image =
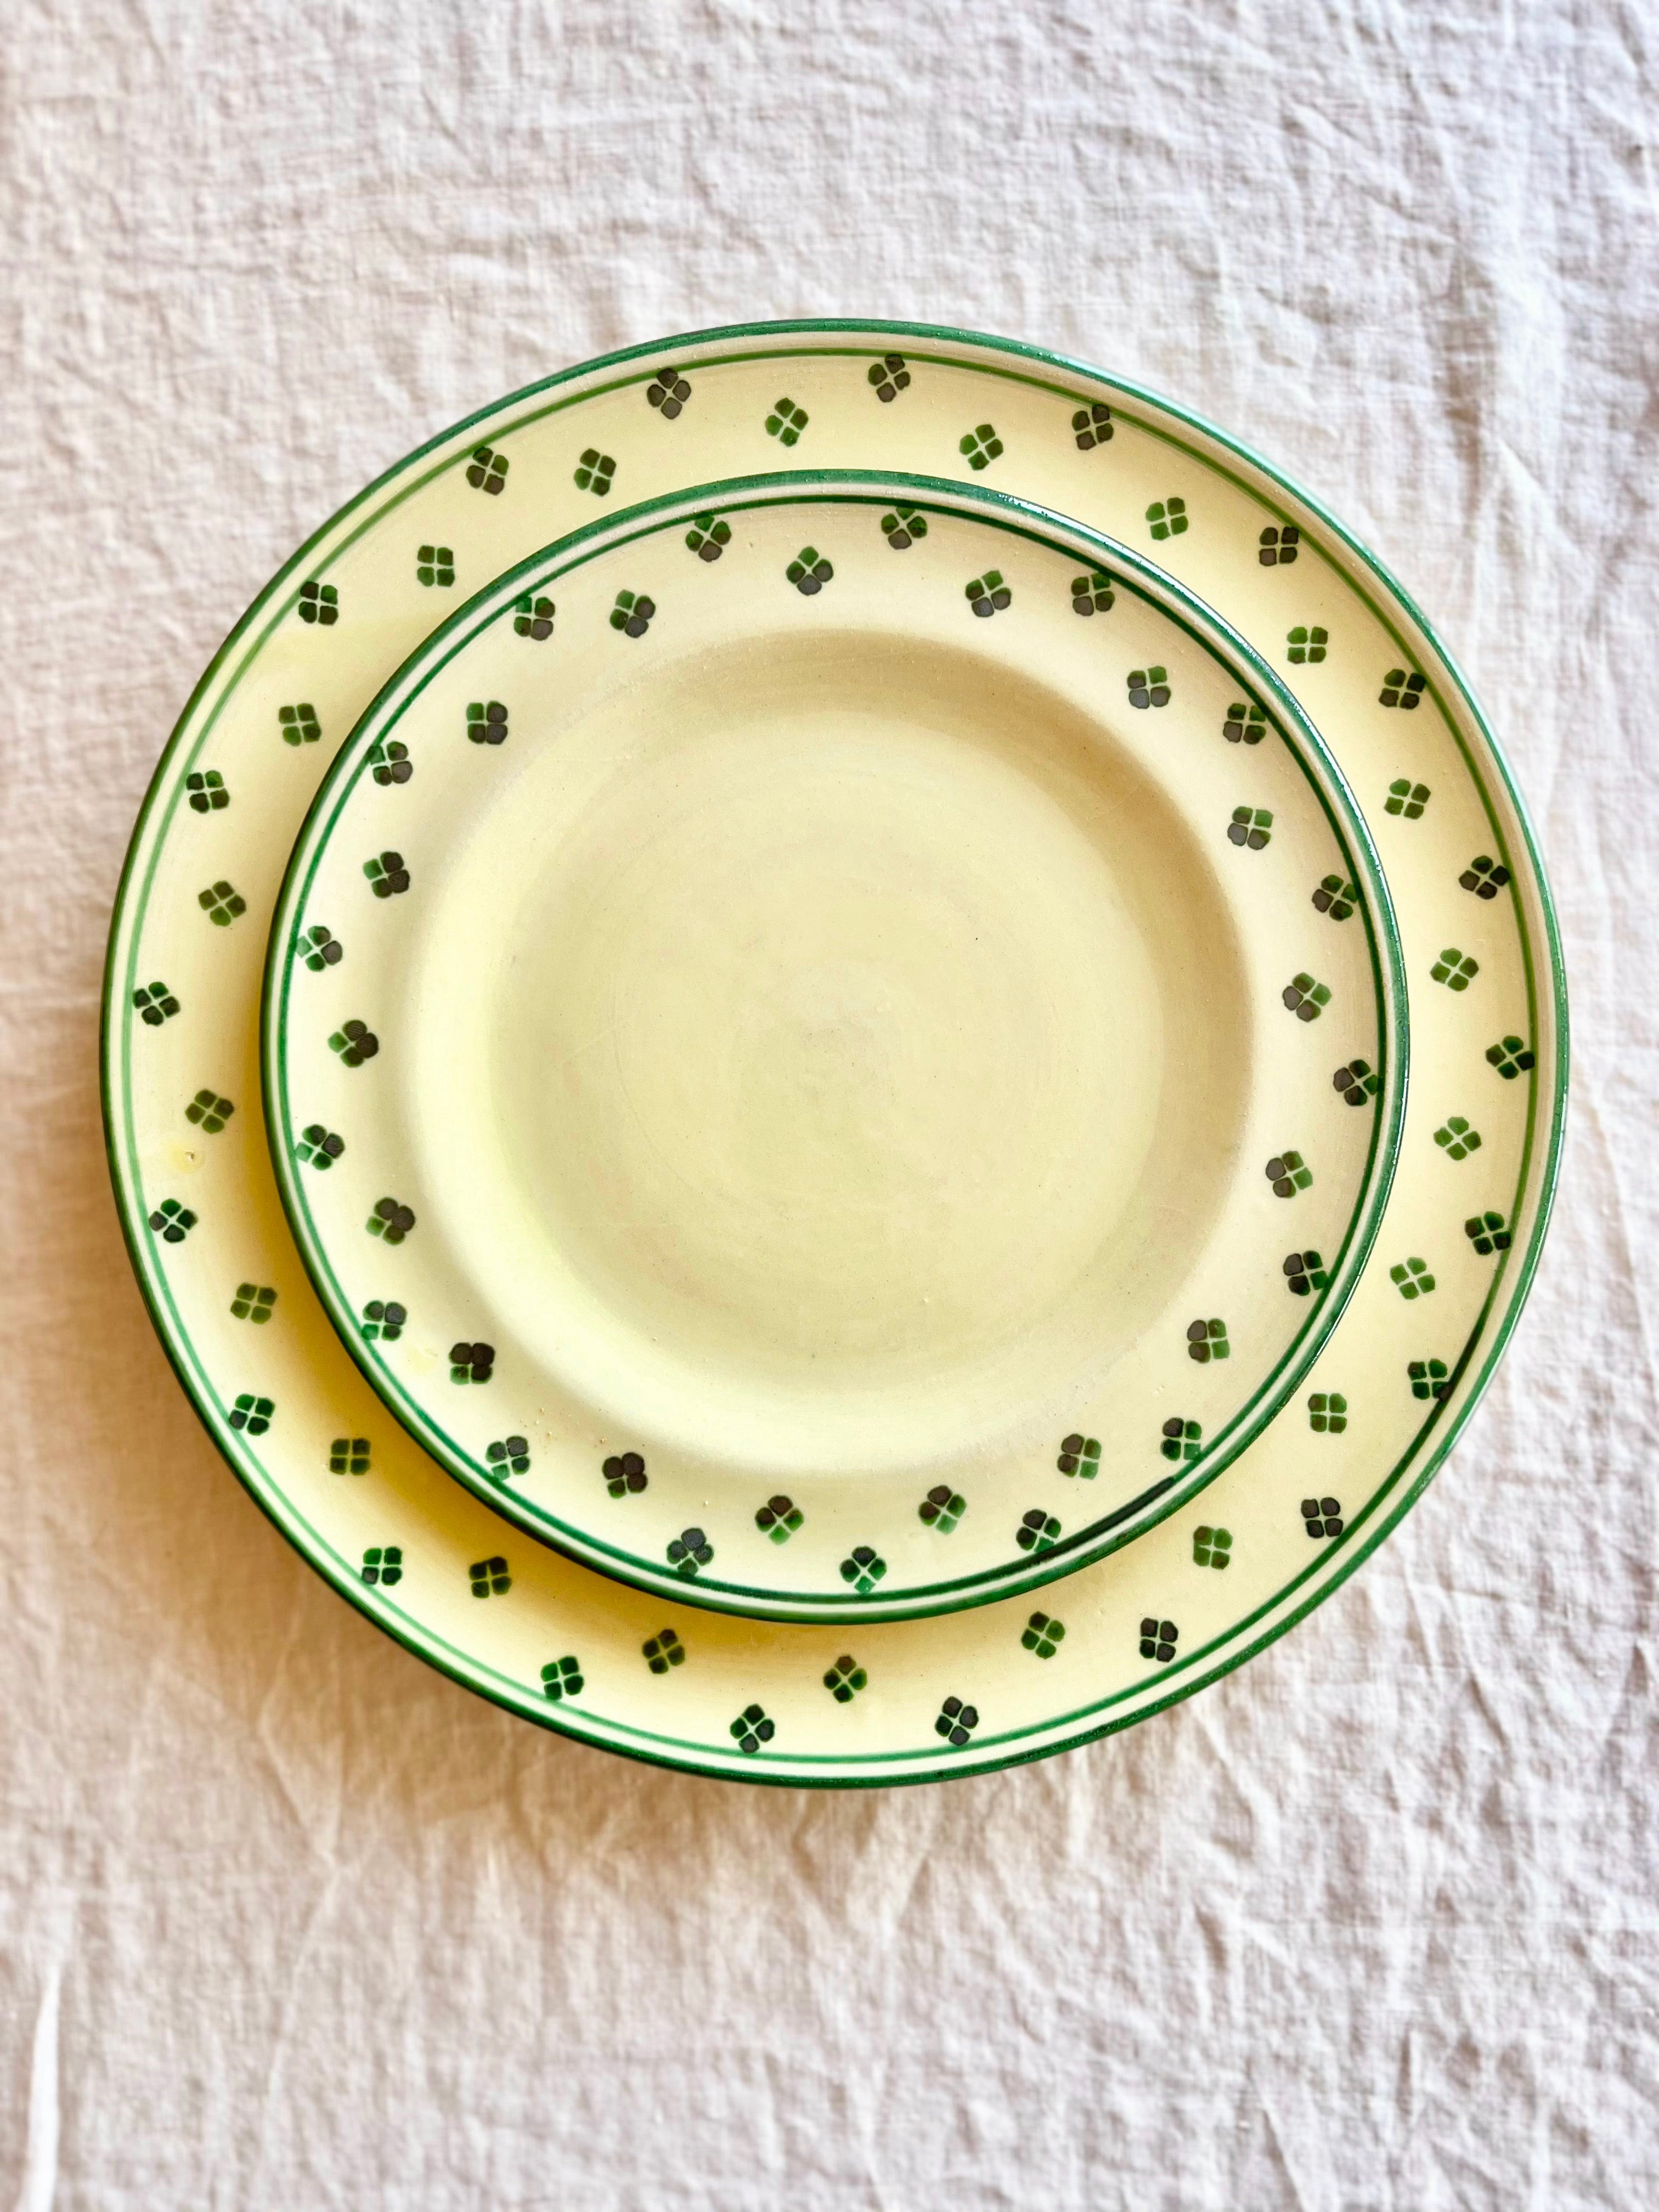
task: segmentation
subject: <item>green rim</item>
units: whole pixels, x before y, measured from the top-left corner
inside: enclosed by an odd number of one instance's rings
[[[338,1336],[380,1399],[427,1451],[501,1517],[584,1565],[681,1603],[775,1620],[878,1623],[1008,1600],[1096,1562],[1188,1504],[1258,1436],[1299,1386],[1346,1308],[1377,1236],[1398,1160],[1409,1063],[1405,972],[1395,915],[1375,843],[1342,772],[1319,732],[1264,659],[1225,620],[1122,542],[1006,493],[923,477],[879,471],[803,471],[721,481],[650,500],[568,534],[506,569],[438,627],[385,684],[335,756],[303,822],[276,900],[260,1007],[266,1137],[277,1186],[301,1256]],[[374,744],[386,738],[446,665],[527,592],[535,592],[588,561],[702,511],[824,502],[882,506],[901,497],[931,514],[966,515],[1071,558],[1107,568],[1212,654],[1218,640],[1237,665],[1231,672],[1255,694],[1313,789],[1352,878],[1365,887],[1361,908],[1380,1022],[1381,1086],[1363,1178],[1324,1291],[1269,1371],[1192,1467],[1054,1545],[1042,1557],[908,1588],[878,1600],[833,1591],[805,1597],[711,1576],[687,1582],[622,1547],[603,1541],[491,1480],[489,1471],[414,1398],[362,1337],[313,1216],[307,1187],[295,1165],[286,1068],[295,946],[313,879]]]
[[[167,1355],[216,1446],[256,1503],[334,1590],[399,1643],[462,1685],[552,1731],[681,1771],[779,1786],[869,1787],[951,1778],[1021,1763],[1091,1741],[1181,1701],[1258,1654],[1346,1580],[1424,1493],[1480,1402],[1518,1319],[1536,1273],[1560,1172],[1570,1060],[1568,1011],[1559,921],[1530,818],[1506,761],[1454,656],[1383,562],[1318,501],[1255,452],[1190,411],[1073,357],[994,336],[924,324],[838,319],[723,326],[631,348],[559,372],[466,417],[386,471],[303,543],[234,625],[193,689],[142,802],[115,893],[100,1026],[100,1080],[106,1151],[128,1255]],[[1375,581],[1420,641],[1413,656],[1432,661],[1471,726],[1521,838],[1549,967],[1548,1035],[1555,1061],[1545,1116],[1534,1076],[1527,1146],[1517,1182],[1521,1207],[1534,1193],[1525,1248],[1505,1255],[1438,1402],[1341,1537],[1325,1548],[1316,1588],[1312,1566],[1217,1643],[1176,1662],[1132,1712],[1109,1712],[1104,1702],[1079,1714],[1070,1732],[1024,1748],[982,1747],[901,1774],[829,1774],[712,1758],[702,1743],[665,1750],[546,1705],[526,1684],[493,1673],[381,1598],[371,1596],[355,1572],[272,1486],[225,1418],[173,1309],[164,1276],[150,1266],[137,1168],[123,1157],[126,961],[137,956],[126,929],[147,839],[156,817],[170,812],[179,757],[207,732],[193,730],[194,715],[239,645],[260,623],[280,619],[288,587],[313,552],[386,489],[447,447],[426,477],[463,459],[474,427],[532,398],[556,407],[546,393],[666,353],[757,339],[773,342],[854,333],[969,348],[992,360],[945,359],[944,365],[966,373],[1018,375],[1068,398],[1092,395],[1115,400],[1150,434],[1182,443],[1167,424],[1180,426],[1213,450],[1187,445],[1192,457],[1237,483],[1269,512],[1316,521]],[[1467,740],[1435,682],[1430,693],[1462,756],[1497,836],[1504,829]],[[1520,870],[1511,870],[1534,1039],[1543,1042],[1529,927],[1522,906]],[[1401,645],[1400,623],[1373,601],[1351,571],[1346,580]],[[999,361],[1041,366],[1047,376],[997,366]],[[1129,414],[1136,407],[1155,410],[1162,422]],[[1292,507],[1276,509],[1273,487]],[[372,525],[361,520],[343,545]]]

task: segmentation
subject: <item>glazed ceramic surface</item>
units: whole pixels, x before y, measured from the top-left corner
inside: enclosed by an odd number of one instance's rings
[[[709,331],[594,362],[513,397],[422,448],[349,503],[262,592],[204,676],[164,755],[134,834],[111,933],[102,1068],[112,1176],[134,1263],[162,1340],[205,1424],[249,1492],[332,1585],[414,1651],[503,1706],[594,1743],[709,1774],[833,1786],[931,1779],[1041,1756],[1133,1723],[1248,1659],[1332,1591],[1419,1496],[1467,1419],[1514,1325],[1543,1240],[1565,1111],[1565,1002],[1553,915],[1528,823],[1496,744],[1455,666],[1397,583],[1321,508],[1265,463],[1165,402],[1079,364],[1011,343],[935,329],[840,325]],[[312,1293],[279,1203],[259,1109],[258,1006],[266,929],[292,844],[333,749],[459,593],[599,510],[767,466],[786,452],[797,466],[905,469],[995,482],[1141,547],[1254,640],[1328,736],[1376,833],[1401,926],[1414,1061],[1400,1160],[1373,1261],[1292,1406],[1189,1507],[1066,1583],[1050,1605],[1022,1599],[852,1632],[701,1613],[623,1586],[507,1529],[386,1417]],[[363,1472],[336,1471],[337,1440],[370,1440]]]
[[[685,1601],[842,1622],[947,1609],[1031,1588],[1101,1554],[1196,1494],[1297,1387],[1358,1273],[1385,1199],[1402,1101],[1404,991],[1375,851],[1330,758],[1270,671],[1140,556],[989,493],[914,479],[765,479],[623,511],[514,568],[443,626],[358,726],[301,835],[272,933],[265,1046],[274,1158],[302,1255],[345,1342],[416,1437],[507,1516],[593,1565]]]

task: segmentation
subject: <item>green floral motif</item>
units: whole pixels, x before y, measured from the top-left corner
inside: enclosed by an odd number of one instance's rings
[[[786,396],[777,401],[765,419],[765,428],[768,434],[778,439],[784,447],[790,447],[796,444],[809,419],[807,413]]]
[[[1237,847],[1254,850],[1263,849],[1270,842],[1273,817],[1272,811],[1241,805],[1235,807],[1227,831],[1228,839]]]
[[[1254,745],[1261,742],[1268,727],[1265,711],[1260,705],[1239,702],[1231,705],[1222,727],[1222,734],[1231,743]]]
[[[1071,416],[1071,427],[1078,451],[1088,452],[1110,441],[1115,433],[1109,406],[1102,401],[1077,408]]]
[[[1338,1393],[1317,1392],[1310,1395],[1308,1401],[1310,1428],[1314,1433],[1335,1435],[1345,1432],[1347,1424],[1347,1401],[1344,1395]]]
[[[897,503],[891,511],[883,514],[880,520],[880,526],[890,550],[902,551],[927,534],[928,525],[925,515],[913,504]]]
[[[380,1041],[361,1019],[352,1018],[328,1037],[329,1048],[338,1055],[346,1067],[355,1069],[378,1054]]]
[[[839,1571],[842,1579],[852,1585],[860,1595],[866,1594],[884,1577],[888,1564],[877,1554],[873,1547],[868,1545],[860,1545],[854,1547],[849,1555],[841,1562]]]
[[[371,1464],[369,1439],[363,1437],[337,1437],[329,1448],[328,1462],[330,1473],[338,1475],[361,1476],[368,1473]]]
[[[911,379],[904,358],[895,351],[870,364],[867,372],[867,380],[880,401],[890,404],[900,392],[908,387]]]
[[[647,1487],[648,1480],[645,1458],[635,1450],[606,1457],[601,1469],[610,1497],[615,1498],[641,1492]]]
[[[456,1385],[484,1385],[491,1382],[495,1351],[493,1345],[482,1341],[457,1340],[449,1349],[450,1381]]]
[[[1302,1500],[1300,1509],[1306,1533],[1310,1538],[1316,1540],[1334,1538],[1342,1534],[1344,1526],[1340,1501],[1331,1495],[1319,1498],[1306,1498]]]
[[[1443,1400],[1449,1394],[1450,1387],[1447,1364],[1438,1358],[1425,1358],[1409,1362],[1407,1370],[1413,1397],[1419,1400]]]
[[[713,1547],[701,1527],[685,1528],[677,1538],[671,1540],[666,1547],[666,1558],[680,1574],[689,1578],[695,1577],[700,1567],[709,1563],[714,1556]]]
[[[655,602],[647,596],[627,591],[619,591],[609,618],[611,627],[635,640],[644,635],[656,611]]]
[[[975,617],[988,617],[997,611],[1006,610],[1012,602],[1012,590],[1005,582],[1000,570],[991,569],[968,583],[964,588],[964,594]]]
[[[1193,1556],[1194,1565],[1224,1571],[1231,1564],[1232,1536],[1229,1530],[1201,1525],[1194,1530]]]
[[[1155,541],[1162,541],[1184,533],[1189,526],[1184,498],[1170,497],[1166,500],[1152,503],[1146,508],[1146,519],[1151,528],[1151,534]]]
[[[1287,1150],[1267,1161],[1265,1172],[1275,1194],[1282,1199],[1289,1199],[1297,1192],[1311,1187],[1313,1176],[1298,1152]]]
[[[1487,1048],[1485,1057],[1504,1079],[1513,1080],[1522,1073],[1529,1072],[1535,1065],[1535,1055],[1519,1036],[1510,1035]]]
[[[1281,994],[1282,1002],[1299,1020],[1307,1023],[1316,1019],[1331,998],[1329,988],[1316,981],[1311,975],[1303,972],[1297,975]]]
[[[1413,821],[1421,817],[1431,798],[1430,787],[1420,782],[1413,782],[1410,778],[1398,778],[1390,784],[1385,803],[1385,813]]]
[[[758,1702],[750,1704],[730,1725],[730,1733],[742,1752],[751,1754],[758,1752],[762,1745],[771,1741],[775,1732],[775,1723],[765,1713],[763,1706]]]
[[[155,1233],[169,1244],[182,1243],[198,1220],[197,1214],[175,1199],[169,1198],[162,1201],[149,1217],[149,1225]]]
[[[393,1587],[403,1578],[403,1553],[400,1546],[391,1546],[372,1547],[363,1552],[361,1575],[365,1584]]]
[[[1454,1161],[1461,1161],[1480,1148],[1482,1141],[1479,1133],[1472,1128],[1465,1117],[1454,1115],[1434,1132],[1435,1140]]]
[[[235,1111],[232,1103],[209,1088],[198,1091],[185,1109],[187,1121],[201,1127],[205,1134],[210,1135],[221,1133]]]
[[[268,1431],[274,1416],[274,1401],[268,1397],[243,1393],[238,1395],[227,1419],[232,1429],[256,1437]]]
[[[499,1554],[474,1563],[467,1570],[471,1594],[477,1599],[504,1595],[512,1587],[507,1559]]]
[[[1185,1332],[1189,1358],[1200,1364],[1226,1358],[1231,1355],[1225,1322],[1218,1317],[1206,1320],[1198,1319],[1189,1323]]]
[[[399,1340],[408,1319],[406,1308],[399,1302],[373,1299],[363,1306],[361,1332],[366,1341],[395,1342]]]
[[[1142,1657],[1167,1664],[1176,1655],[1179,1632],[1177,1626],[1172,1620],[1147,1616],[1141,1620],[1139,1632],[1139,1653]]]
[[[1061,1524],[1057,1517],[1048,1515],[1040,1507],[1025,1512],[1016,1532],[1016,1541],[1020,1550],[1039,1556],[1054,1547],[1061,1534]]]
[[[784,1544],[804,1524],[804,1516],[787,1495],[778,1494],[772,1498],[756,1512],[756,1526],[775,1544]]]
[[[180,1002],[169,990],[165,982],[158,980],[133,991],[132,1006],[146,1025],[158,1027],[180,1012]]]
[[[1021,1638],[1022,1648],[1035,1654],[1039,1659],[1047,1659],[1052,1656],[1065,1637],[1066,1630],[1063,1622],[1038,1610],[1030,1615]]]
[[[815,596],[833,576],[834,571],[830,562],[820,556],[815,548],[809,545],[803,547],[796,557],[788,563],[785,572],[787,580],[805,596]]]
[[[412,777],[415,764],[409,759],[407,745],[399,740],[375,741],[367,757],[374,783],[384,787],[405,785]]]
[[[1293,1295],[1304,1297],[1316,1290],[1322,1291],[1328,1286],[1328,1276],[1324,1267],[1322,1254],[1310,1248],[1286,1255],[1282,1263],[1282,1270],[1287,1286]]]
[[[1328,635],[1324,627],[1298,625],[1291,629],[1287,635],[1287,659],[1291,665],[1316,664],[1326,660],[1328,650]]]
[[[971,469],[981,472],[1004,453],[1004,445],[990,422],[983,422],[959,440],[958,450],[967,459]]]
[[[1297,526],[1287,525],[1280,528],[1270,525],[1261,529],[1258,541],[1258,559],[1261,565],[1267,567],[1290,565],[1295,562],[1298,556],[1301,533]]]
[[[1072,1432],[1062,1440],[1057,1466],[1060,1472],[1069,1476],[1075,1475],[1091,1480],[1098,1474],[1101,1449],[1099,1439],[1085,1437],[1080,1432]]]
[[[696,517],[685,539],[686,546],[707,563],[717,561],[730,541],[732,533],[728,524],[711,513]]]
[[[221,879],[198,894],[198,904],[216,927],[228,927],[246,910],[246,902],[227,879]]]
[[[1512,1239],[1501,1212],[1488,1210],[1466,1220],[1464,1226],[1476,1255],[1488,1256],[1510,1249]]]
[[[691,396],[692,387],[689,380],[672,368],[659,370],[647,387],[646,395],[648,404],[660,413],[665,420],[672,421],[678,417]]]
[[[337,965],[343,956],[343,946],[325,926],[313,925],[296,941],[295,952],[311,972],[320,973],[326,967]]]
[[[578,1696],[586,1686],[578,1659],[573,1655],[543,1664],[540,1674],[544,1693],[550,1701],[556,1704],[569,1697]]]
[[[935,1723],[935,1732],[955,1747],[960,1748],[968,1742],[973,1731],[979,1725],[980,1717],[977,1709],[953,1694],[945,1698]]]
[[[303,1164],[309,1165],[319,1171],[327,1171],[344,1152],[344,1139],[319,1122],[305,1126],[295,1147],[296,1158]]]
[[[365,1223],[366,1231],[389,1246],[398,1246],[412,1231],[416,1218],[411,1208],[391,1196],[384,1196],[377,1201],[371,1215]]]
[[[1092,617],[1096,612],[1109,612],[1115,605],[1115,593],[1109,574],[1099,568],[1075,575],[1071,580],[1071,596],[1073,612],[1083,617]]]
[[[1337,874],[1325,876],[1310,896],[1316,910],[1338,922],[1345,921],[1354,912],[1358,901],[1357,890],[1353,883]]]
[[[660,1675],[684,1663],[686,1655],[684,1646],[673,1628],[666,1627],[642,1644],[641,1650],[650,1671],[654,1674]]]
[[[1161,708],[1168,704],[1171,693],[1165,669],[1161,665],[1155,665],[1145,670],[1137,669],[1130,672],[1127,679],[1128,703],[1134,708],[1141,709]]]
[[[279,731],[284,743],[294,747],[318,742],[320,737],[320,725],[314,707],[309,702],[283,705],[278,710]]]
[[[1386,672],[1379,696],[1380,703],[1385,708],[1411,710],[1418,707],[1427,681],[1422,674],[1396,667]]]
[[[1510,879],[1510,872],[1487,854],[1475,856],[1459,878],[1460,886],[1485,901],[1492,901]]]
[[[927,1525],[933,1528],[939,1533],[947,1534],[952,1532],[967,1510],[967,1503],[964,1498],[952,1492],[949,1485],[938,1485],[930,1490],[918,1509],[919,1518]]]
[[[1455,992],[1463,992],[1479,971],[1479,964],[1473,957],[1465,955],[1456,947],[1443,949],[1431,971],[1432,979]]]
[[[500,495],[510,465],[507,457],[485,444],[474,450],[465,473],[466,481],[471,487],[490,495]]]
[[[867,1672],[848,1655],[844,1655],[823,1674],[823,1684],[838,1703],[848,1704],[867,1686]]]
[[[499,1483],[529,1471],[531,1461],[527,1439],[521,1435],[515,1434],[492,1442],[485,1448],[486,1468],[491,1480]]]
[[[268,1322],[278,1296],[274,1287],[245,1282],[240,1285],[229,1307],[234,1317],[257,1324]]]
[[[526,593],[515,599],[513,628],[515,635],[544,642],[553,634],[556,605],[550,597]]]
[[[508,734],[508,717],[507,707],[498,700],[470,702],[467,708],[466,733],[468,741],[475,744],[500,745],[505,742]]]
[[[416,577],[421,586],[447,587],[453,586],[455,576],[453,550],[447,546],[427,544],[421,546],[417,552]]]
[[[578,489],[602,498],[607,495],[612,486],[617,465],[614,459],[593,447],[584,449],[574,474],[574,482]]]
[[[1176,1463],[1193,1463],[1200,1456],[1202,1428],[1198,1421],[1172,1415],[1163,1423],[1159,1449],[1163,1456]]]
[[[227,808],[230,803],[230,793],[219,770],[191,772],[185,780],[191,809],[203,814]]]
[[[307,580],[301,586],[298,602],[298,610],[301,618],[308,624],[331,626],[337,621],[339,613],[338,596],[336,586],[321,584],[314,580]]]
[[[1413,1256],[1390,1267],[1389,1276],[1403,1297],[1408,1301],[1432,1293],[1436,1288],[1436,1279],[1429,1271],[1426,1262],[1419,1257]]]
[[[1333,1085],[1350,1106],[1359,1106],[1376,1094],[1378,1085],[1378,1076],[1365,1060],[1357,1058],[1338,1068],[1333,1075]]]
[[[406,892],[410,887],[410,875],[400,853],[387,849],[362,864],[362,872],[376,897],[382,899]]]

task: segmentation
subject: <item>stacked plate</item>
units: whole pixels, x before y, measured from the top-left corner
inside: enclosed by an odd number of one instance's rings
[[[1424,1487],[1491,1376],[1537,1262],[1560,1147],[1565,1001],[1549,895],[1520,799],[1468,689],[1411,601],[1337,523],[1266,464],[1164,401],[1036,349],[920,325],[810,324],[704,332],[594,362],[505,400],[400,463],[304,546],[248,611],[198,687],[140,811],[112,927],[103,1059],[110,1159],[136,1269],[178,1373],[234,1470],[313,1565],[392,1636],[496,1703],[596,1744],[706,1773],[815,1785],[931,1780],[1063,1750],[1184,1697],[1261,1650],[1352,1572]]]

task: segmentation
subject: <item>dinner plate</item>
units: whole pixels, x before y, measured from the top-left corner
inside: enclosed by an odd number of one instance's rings
[[[592,1743],[706,1774],[826,1786],[929,1780],[1045,1755],[1135,1722],[1250,1658],[1339,1585],[1422,1492],[1476,1403],[1513,1328],[1540,1251],[1559,1158],[1566,1091],[1566,1000],[1553,912],[1529,824],[1499,750],[1455,665],[1401,586],[1325,510],[1257,456],[1170,403],[1085,365],[1014,343],[917,325],[830,324],[701,332],[591,362],[510,398],[428,443],[355,498],[271,580],[213,659],[172,736],[139,815],[116,902],[106,975],[101,1075],[112,1178],[135,1269],[164,1345],[210,1434],[252,1495],[330,1583],[412,1651],[506,1708]],[[764,467],[786,450],[796,465],[907,469],[996,483],[1137,544],[1257,642],[1323,730],[1376,831],[1406,954],[1414,1067],[1398,1168],[1373,1260],[1295,1403],[1189,1507],[1066,1583],[1053,1610],[1023,1599],[859,1630],[761,1622],[669,1605],[517,1537],[386,1419],[311,1291],[279,1204],[260,1117],[258,1027],[265,931],[290,848],[332,749],[440,617],[438,595],[482,582],[598,508]],[[373,1468],[360,1480],[332,1472],[333,1443],[369,1435]],[[395,556],[397,592],[376,583]]]
[[[1402,1104],[1404,983],[1375,848],[1327,750],[1268,667],[1142,556],[988,490],[904,477],[817,476],[706,486],[600,520],[507,572],[448,620],[386,690],[337,757],[296,844],[270,935],[264,1084],[276,1171],[303,1260],[349,1350],[414,1436],[509,1519],[595,1566],[684,1601],[789,1619],[890,1620],[1028,1590],[1103,1554],[1196,1494],[1296,1389],[1356,1279],[1386,1199]]]

